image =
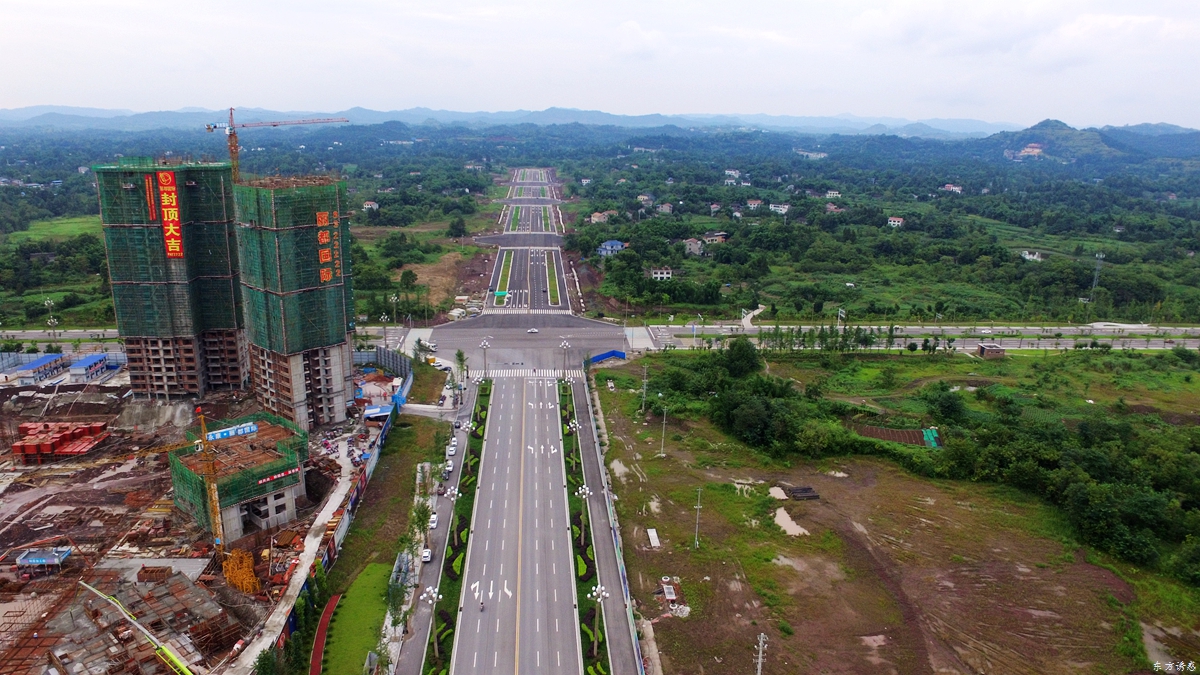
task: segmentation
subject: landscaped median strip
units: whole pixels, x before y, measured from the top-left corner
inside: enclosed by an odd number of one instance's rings
[[[556,253],[553,251],[547,251],[546,258],[546,265],[549,293],[549,304],[554,305],[559,305],[559,291],[557,274]]]
[[[501,268],[501,272],[496,291],[498,298],[496,305],[506,305],[508,298],[507,294],[513,254],[513,250],[507,250],[504,254]]]
[[[484,433],[492,384],[492,380],[484,380],[479,384],[473,419],[474,426],[468,435],[467,448],[463,461],[457,496],[453,498],[453,512],[448,524],[447,549],[442,552],[440,563],[443,569],[437,589],[426,589],[421,601],[433,603],[433,624],[422,673],[440,675],[449,671],[455,639],[455,629],[463,591],[462,582],[470,534],[470,523],[478,485],[477,477],[484,444]]]
[[[587,515],[587,499],[594,493],[585,483],[572,390],[569,383],[560,380],[559,389],[564,461],[567,468],[568,497],[573,549],[575,555],[576,589],[583,661],[586,675],[607,675],[610,669],[607,646],[601,647],[605,640],[606,625],[601,621],[603,613],[600,603],[615,589],[605,589],[599,583],[591,523]]]

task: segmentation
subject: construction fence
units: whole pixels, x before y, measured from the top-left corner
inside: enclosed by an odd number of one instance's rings
[[[294,435],[276,443],[275,448],[281,455],[279,459],[218,479],[217,486],[220,505],[222,509],[268,494],[300,482],[302,471],[264,482],[260,481],[302,466],[308,455],[308,435],[293,423],[277,416],[261,412],[234,419],[213,422],[212,429],[233,427],[252,422],[265,422],[288,429]],[[207,504],[205,479],[186,466],[181,458],[197,453],[197,448],[193,445],[169,453],[169,459],[176,507],[193,515],[203,528],[211,529]],[[186,431],[187,440],[193,442],[200,438],[200,429],[196,427]]]

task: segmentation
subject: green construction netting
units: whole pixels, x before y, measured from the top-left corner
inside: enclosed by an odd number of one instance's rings
[[[142,158],[123,158],[117,165],[95,166],[117,324],[123,336],[154,337],[191,336],[206,330],[239,328],[243,326],[231,175],[229,164],[182,164],[166,165]],[[184,259],[166,259],[160,220],[150,218],[150,201],[154,201],[155,216],[160,211],[153,173],[162,170],[175,171],[181,212]],[[152,185],[148,201],[146,179]]]
[[[350,279],[349,236],[348,220],[335,217],[348,203],[343,182],[320,183],[321,179],[267,179],[263,185],[239,185],[235,189],[239,223],[237,241],[248,338],[254,344],[275,352],[290,354],[343,342],[347,332],[353,329],[353,297]],[[326,214],[329,224],[319,225],[319,214]],[[332,258],[322,261],[321,250],[329,251]],[[331,275],[323,279],[322,270]],[[339,259],[341,274],[337,274]]]
[[[295,435],[276,444],[276,450],[282,455],[279,459],[242,472],[236,475],[218,479],[217,487],[221,509],[269,494],[299,482],[301,474],[294,474],[259,484],[258,480],[301,466],[307,458],[308,436],[293,423],[268,413],[257,413],[235,419],[215,421],[208,426],[213,430],[236,426],[250,422],[266,422],[289,429]],[[208,513],[204,478],[185,466],[181,458],[196,453],[195,446],[170,452],[169,459],[176,507],[193,515],[202,527],[211,531],[211,524]],[[187,440],[194,441],[200,437],[199,427],[186,431]]]

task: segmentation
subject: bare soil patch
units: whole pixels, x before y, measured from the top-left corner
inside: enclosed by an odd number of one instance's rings
[[[652,619],[665,673],[746,673],[758,632],[765,632],[771,640],[763,673],[1110,673],[1134,671],[1136,664],[1116,652],[1121,605],[1135,600],[1134,590],[1109,570],[1084,562],[1084,556],[1054,539],[1063,525],[1053,510],[1012,491],[966,483],[931,481],[915,477],[887,462],[870,458],[801,463],[793,468],[753,468],[754,461],[730,446],[724,466],[713,466],[713,453],[695,451],[698,436],[712,443],[715,432],[702,421],[668,424],[667,459],[656,459],[657,444],[643,441],[659,431],[619,413],[617,401],[630,394],[600,388],[610,437],[625,439],[608,449],[608,462],[625,469],[614,479],[632,594],[642,615]],[[662,576],[678,577],[692,610],[687,618],[672,617],[658,595]],[[774,485],[811,486],[822,496],[818,501],[777,501],[766,493]],[[789,537],[773,525],[773,512],[780,507],[811,535]],[[703,486],[699,550],[692,550],[696,488]],[[655,527],[663,546],[651,549],[645,529]],[[759,480],[750,492],[730,485]]]
[[[430,303],[436,305],[446,299],[458,295],[458,286],[459,268],[464,258],[462,254],[455,251],[443,254],[437,262],[411,265],[407,265],[401,270],[394,271],[393,278],[398,281],[403,270],[412,270],[417,276],[417,283],[428,286]]]

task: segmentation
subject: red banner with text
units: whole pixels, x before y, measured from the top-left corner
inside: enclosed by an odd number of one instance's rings
[[[179,204],[175,172],[159,171],[157,175],[157,180],[165,248],[167,258],[180,259],[184,257]]]

